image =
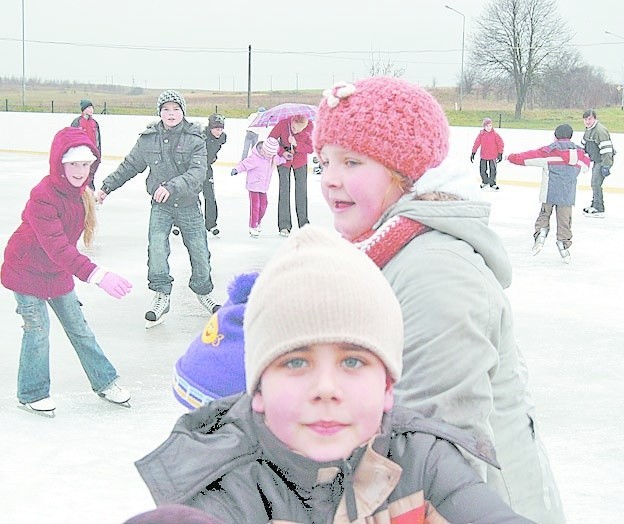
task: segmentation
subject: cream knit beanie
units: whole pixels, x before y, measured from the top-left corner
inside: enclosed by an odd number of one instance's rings
[[[246,386],[248,394],[253,394],[257,388],[263,371],[279,356],[293,350],[313,344],[334,343],[350,343],[370,350],[382,360],[393,380],[398,381],[402,372],[403,324],[400,306],[391,287],[375,264],[354,246],[334,233],[315,226],[307,225],[290,237],[269,261],[257,279],[249,296],[244,321]]]

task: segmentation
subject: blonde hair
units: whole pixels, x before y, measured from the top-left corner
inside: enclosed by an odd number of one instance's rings
[[[88,247],[92,245],[93,240],[97,226],[97,222],[95,206],[95,197],[93,192],[88,186],[81,196],[85,212],[83,239],[84,244]]]

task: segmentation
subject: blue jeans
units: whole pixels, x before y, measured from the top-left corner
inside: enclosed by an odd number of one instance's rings
[[[118,378],[116,370],[104,354],[97,342],[82,313],[80,303],[74,291],[61,296],[46,300],[32,296],[14,293],[17,303],[17,313],[21,315],[24,321],[22,342],[18,373],[18,400],[22,403],[28,403],[40,400],[50,395],[49,340],[50,322],[46,302],[50,306],[57,317],[75,350],[94,391],[99,393]]]
[[[211,280],[210,253],[208,247],[206,229],[198,198],[196,205],[180,208],[152,202],[148,235],[148,286],[151,290],[167,294],[171,294],[173,278],[170,274],[168,259],[171,252],[169,239],[172,228],[174,224],[179,228],[183,242],[189,254],[191,269],[191,275],[188,286],[197,294],[209,294],[213,289],[213,284]]]

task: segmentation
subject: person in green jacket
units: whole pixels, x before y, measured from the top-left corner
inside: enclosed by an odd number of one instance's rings
[[[217,400],[180,418],[167,442],[135,464],[159,506],[182,503],[201,509],[219,522],[264,524],[268,522],[329,523],[365,522],[456,523],[521,523],[532,522],[515,514],[479,477],[455,446],[461,446],[495,466],[491,448],[483,446],[471,435],[441,421],[429,420],[410,410],[394,407],[394,385],[402,371],[403,330],[400,306],[385,278],[370,259],[336,234],[307,224],[282,245],[258,276],[249,296],[244,321],[246,393]]]

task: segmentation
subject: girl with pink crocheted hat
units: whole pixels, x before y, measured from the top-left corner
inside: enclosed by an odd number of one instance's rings
[[[404,323],[403,376],[395,386],[396,402],[466,429],[483,445],[495,444],[500,470],[475,458],[467,457],[480,476],[518,513],[540,524],[565,522],[558,491],[548,460],[539,438],[534,403],[527,389],[527,369],[515,341],[512,310],[503,290],[511,284],[511,266],[500,238],[488,226],[490,203],[481,201],[468,172],[446,161],[449,148],[449,128],[443,109],[427,91],[398,78],[374,77],[351,83],[340,82],[324,92],[315,123],[313,143],[323,168],[321,181],[322,193],[334,217],[335,229],[365,252],[375,262],[390,283],[401,305]],[[375,301],[374,295],[362,299]]]

